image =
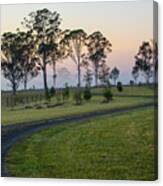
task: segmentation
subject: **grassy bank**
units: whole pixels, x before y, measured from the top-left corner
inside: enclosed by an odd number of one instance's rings
[[[7,165],[11,174],[11,175],[21,177],[41,177],[74,178],[110,179],[125,179],[148,180],[155,180],[154,159],[154,151],[155,147],[154,142],[154,113],[153,108],[131,112],[130,114],[126,114],[110,117],[101,117],[77,124],[74,123],[67,125],[58,126],[35,134],[21,143],[17,143],[11,150],[7,158]]]

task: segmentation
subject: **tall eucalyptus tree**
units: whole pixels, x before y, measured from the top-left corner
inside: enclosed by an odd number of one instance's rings
[[[47,63],[48,65],[51,61],[51,53],[54,49],[55,51],[55,45],[52,39],[53,38],[58,34],[60,23],[61,25],[61,19],[59,13],[58,13],[55,11],[53,12],[45,8],[44,9],[38,10],[34,12],[31,12],[27,18],[24,18],[24,21],[21,23],[25,25],[25,26],[32,34],[34,38],[36,47],[35,55],[35,59],[34,60],[40,67],[43,73],[43,75],[44,89],[46,98],[48,98],[48,94],[47,75]]]
[[[64,54],[66,57],[70,57],[74,63],[75,63],[77,67],[78,77],[78,83],[77,85],[79,89],[81,85],[81,73],[82,59],[84,55],[85,46],[85,42],[87,34],[86,34],[84,30],[80,29],[78,29],[76,30],[68,31],[68,29],[65,33],[65,35],[61,42],[62,48],[63,48]]]
[[[111,49],[112,45],[109,40],[105,37],[104,37],[102,33],[98,31],[95,32],[88,36],[87,40],[88,56],[89,60],[92,62],[94,70],[95,80],[95,85],[98,86],[99,73],[99,69],[101,65],[101,63],[103,63],[107,57],[107,54],[111,52],[112,51]]]
[[[111,72],[110,76],[111,80],[112,78],[114,82],[114,85],[116,85],[116,82],[119,76],[120,72],[118,68],[116,67],[114,67]]]
[[[18,30],[17,34],[20,44],[22,52],[20,55],[21,60],[21,64],[23,75],[23,81],[25,91],[27,88],[27,84],[30,79],[37,76],[39,72],[40,68],[35,62],[33,59],[34,58],[35,46],[34,39],[30,32],[23,32]]]
[[[7,32],[3,34],[1,40],[1,48],[2,52],[1,57],[1,67],[3,76],[10,82],[12,88],[12,92],[14,96],[23,78],[22,64],[22,60],[21,56],[22,52],[21,43],[20,41],[17,33],[15,33]]]
[[[153,74],[152,70],[153,72],[153,55],[151,46],[149,42],[143,42],[141,46],[139,48],[138,52],[135,57],[135,65],[142,74],[145,79],[147,84],[149,84],[150,78],[151,78]]]

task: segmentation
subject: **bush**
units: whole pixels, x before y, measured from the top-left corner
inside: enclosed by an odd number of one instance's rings
[[[74,97],[73,97],[75,101],[76,105],[81,105],[82,103],[82,93],[80,89],[76,89],[78,90],[75,90],[74,95]]]
[[[69,87],[67,83],[65,83],[65,87],[63,91],[63,100],[68,99],[70,94],[70,92]]]
[[[132,80],[130,80],[130,86],[133,86],[134,85],[134,81]]]
[[[91,92],[89,87],[85,87],[84,91],[84,95],[83,96],[85,100],[90,100],[92,96]]]
[[[142,83],[140,82],[139,81],[138,86],[142,86]]]
[[[112,92],[111,92],[110,88],[105,88],[103,95],[107,102],[111,101],[113,96]]]
[[[51,97],[55,96],[56,91],[54,87],[51,87],[49,92],[50,96]]]
[[[57,91],[55,94],[57,102],[57,104],[61,104],[62,100],[62,92],[61,91]]]
[[[123,90],[122,83],[120,82],[117,83],[117,88],[119,92],[122,92]]]

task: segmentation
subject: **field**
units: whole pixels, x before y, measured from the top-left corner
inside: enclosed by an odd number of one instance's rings
[[[35,134],[21,143],[17,143],[11,150],[7,158],[7,163],[11,176],[26,177],[33,177],[82,178],[105,179],[120,179],[153,180],[156,178],[155,173],[154,154],[155,152],[153,122],[154,124],[154,113],[152,108],[137,111],[126,114],[110,117],[102,117],[77,124],[73,123],[69,125],[58,126]]]
[[[104,102],[103,92],[103,88],[92,89],[92,98],[89,102],[83,100],[81,105],[76,105],[73,98],[74,90],[71,89],[69,100],[58,100],[55,96],[48,102],[43,99],[38,100],[36,99],[25,104],[18,104],[10,106],[2,105],[2,126],[6,130],[4,135],[8,135],[7,130],[15,126],[12,131],[17,130],[18,133],[14,132],[12,137],[9,130],[8,142],[2,144],[2,148],[9,144],[11,145],[7,154],[4,150],[5,157],[2,156],[2,167],[5,163],[8,171],[8,175],[20,177],[39,177],[62,178],[106,179],[153,180],[157,179],[156,162],[156,154],[157,148],[155,138],[154,124],[155,120],[154,109],[154,90],[149,87],[123,87],[123,92],[118,92],[116,88],[112,87],[113,99],[109,103]],[[29,132],[28,138],[20,138],[16,143],[11,141],[20,136],[19,126],[27,126],[27,128],[21,128],[22,131],[28,129],[28,125],[35,129],[34,121],[44,121],[44,125],[47,125],[46,120],[53,119],[63,119],[67,117],[74,116],[84,118],[84,114],[90,114],[91,112],[94,116],[82,121],[73,119],[73,121],[61,123],[62,124],[42,130],[33,134]],[[23,100],[27,95],[32,98],[44,93],[40,91],[33,91],[29,92],[18,92],[18,94]],[[96,116],[96,112],[102,112],[107,110],[107,114]],[[142,108],[141,105],[150,103],[146,108]],[[2,99],[7,97],[10,93],[3,94]],[[112,114],[108,114],[114,108],[116,112]],[[119,112],[119,109],[128,111],[126,112]],[[128,109],[137,106],[135,110]]]
[[[64,102],[60,101],[59,104],[55,97],[49,102],[43,100],[39,101],[37,100],[27,104],[21,104],[14,107],[7,107],[2,105],[2,125],[12,124],[39,120],[56,118],[74,114],[79,114],[96,111],[107,109],[115,108],[119,108],[125,106],[129,106],[134,104],[136,105],[137,104],[149,102],[152,98],[147,96],[151,96],[155,94],[154,93],[153,89],[146,87],[124,87],[124,92],[120,93],[114,88],[112,89],[113,93],[113,95],[116,95],[111,102],[107,104],[103,103],[102,88],[98,89],[93,89],[92,92],[94,95],[91,101],[87,102],[83,101],[83,105],[76,106],[73,100],[72,91],[71,94],[70,99]],[[40,92],[31,92],[33,93],[28,92],[29,96],[32,96],[37,97],[38,93],[40,96]],[[21,94],[17,96],[22,96],[23,94],[24,98],[27,94],[23,93],[18,93]],[[5,96],[7,96],[2,94],[2,101],[3,100]],[[125,95],[125,97],[122,96]]]

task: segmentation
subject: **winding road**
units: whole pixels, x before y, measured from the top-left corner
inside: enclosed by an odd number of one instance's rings
[[[9,125],[5,126],[2,125],[1,130],[1,176],[4,177],[8,177],[10,176],[7,169],[5,161],[5,158],[10,148],[18,141],[38,131],[55,126],[66,123],[74,122],[78,123],[80,121],[86,121],[86,120],[94,118],[94,117],[107,115],[108,116],[117,115],[135,110],[154,106],[154,102],[148,102],[150,103],[141,104],[133,106],[118,108],[111,109],[107,110],[103,110],[77,115],[65,116],[65,117],[47,120],[44,120],[26,123]]]

